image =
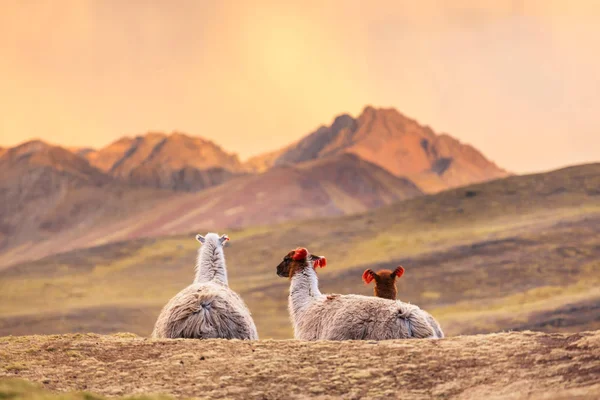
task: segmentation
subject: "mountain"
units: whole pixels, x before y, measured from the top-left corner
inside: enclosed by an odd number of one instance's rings
[[[160,193],[154,193],[151,197],[149,191],[135,191],[123,185],[116,184],[112,177],[92,166],[83,158],[63,148],[51,145],[39,140],[34,140],[7,150],[0,158],[0,168],[2,175],[0,182],[0,246],[5,256],[10,254],[9,247],[20,246],[26,254],[28,246],[36,246],[45,240],[69,231],[76,232],[93,228],[99,222],[97,218],[104,222],[121,218],[123,213],[140,204],[141,198],[147,205],[166,196]]]
[[[196,191],[220,184],[235,175],[243,172],[242,166],[236,155],[228,154],[211,141],[175,132],[169,135],[161,133],[150,133],[132,138],[128,137],[123,138],[97,151],[93,151],[83,154],[92,165],[120,180],[136,186],[144,186],[175,190]]]
[[[368,106],[357,119],[345,114],[338,116],[330,126],[323,126],[291,146],[281,151],[269,153],[252,159],[251,167],[262,168],[306,161],[344,153],[353,153],[386,169],[397,176],[403,176],[412,180],[425,192],[437,192],[445,189],[507,176],[509,174],[484,157],[481,153],[471,146],[460,142],[448,135],[438,135],[431,128],[424,126],[392,109],[378,109]]]
[[[81,157],[86,158],[88,154],[96,152],[97,151],[93,148],[89,147],[66,147],[66,149],[72,153]]]
[[[44,217],[50,214],[57,205],[70,193],[82,187],[99,187],[109,182],[111,178],[90,165],[83,159],[62,148],[49,145],[39,140],[34,140],[7,150],[0,158],[0,168],[2,175],[0,182],[0,249],[6,241],[15,239],[14,235],[20,236],[26,233],[31,224],[41,228],[48,227]]]
[[[273,168],[262,174],[238,176],[220,185],[196,193],[176,192],[146,188],[131,188],[115,182],[100,188],[88,188],[77,193],[69,193],[59,197],[60,207],[38,207],[31,215],[44,214],[44,223],[18,227],[21,233],[31,237],[44,232],[44,227],[52,227],[53,236],[43,235],[43,239],[19,249],[14,239],[12,243],[16,250],[0,255],[0,264],[4,264],[106,242],[143,237],[183,233],[202,226],[211,229],[271,224],[296,219],[342,215],[364,211],[423,194],[411,181],[393,175],[383,169],[352,154],[343,155],[287,166]],[[88,165],[88,169],[102,173]]]
[[[108,182],[112,178],[90,165],[87,161],[65,149],[47,144],[39,140],[34,140],[6,150],[0,158],[0,166],[3,178],[1,182],[3,196],[9,196],[3,204],[6,207],[18,207],[31,200],[52,195],[57,192],[69,188],[74,188],[86,185],[99,186]]]
[[[271,152],[252,157],[245,161],[243,165],[246,170],[253,172],[263,172],[267,170],[273,166],[278,158],[287,151],[294,146],[293,144],[287,147]]]
[[[423,194],[410,180],[397,177],[381,168],[354,155],[343,154],[331,158],[272,168],[264,173],[236,178],[216,187],[195,194],[192,200],[182,198],[182,202],[176,201],[153,210],[158,216],[172,208],[178,209],[177,220],[171,222],[165,233],[185,232],[191,226],[234,227],[271,224],[284,221],[322,216],[332,216],[360,212]],[[147,225],[155,225],[152,221]]]

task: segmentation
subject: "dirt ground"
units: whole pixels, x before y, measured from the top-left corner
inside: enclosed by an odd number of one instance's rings
[[[374,399],[392,398],[413,399],[444,398],[469,399],[600,399],[600,331],[573,334],[554,334],[519,332],[457,337],[440,340],[309,342],[290,340],[241,341],[237,340],[155,340],[124,334],[105,336],[94,334],[77,334],[46,336],[0,337],[0,377],[20,378],[39,383],[51,391],[84,391],[109,396],[125,396],[137,394],[165,394],[180,398],[285,399],[315,398]]]

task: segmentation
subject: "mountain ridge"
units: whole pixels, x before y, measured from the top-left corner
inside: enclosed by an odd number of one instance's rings
[[[502,177],[511,175],[485,158],[480,152],[470,145],[462,143],[448,134],[436,134],[429,126],[421,125],[415,120],[405,116],[393,108],[376,108],[367,105],[358,117],[354,118],[347,113],[336,116],[330,126],[324,125],[286,148],[252,158],[252,163],[265,167],[301,162],[347,152],[351,152],[386,169],[398,176],[404,176],[414,181],[423,191],[432,193],[445,189]]]
[[[329,157],[344,153],[353,153],[387,170],[396,176],[405,177],[416,183],[425,193],[435,193],[446,189],[512,175],[488,159],[477,149],[445,133],[437,134],[430,127],[404,115],[394,108],[377,108],[367,105],[356,118],[345,112],[335,117],[330,125],[321,125],[314,131],[282,148],[252,157],[242,162],[236,154],[228,152],[212,141],[198,136],[192,136],[176,131],[169,133],[151,131],[143,135],[125,136],[97,150],[85,147],[69,149],[74,153],[88,160],[91,165],[108,174],[132,185],[174,190],[197,191],[220,184],[240,174],[264,172],[272,167]]]
[[[84,153],[83,156],[93,165],[114,177],[135,186],[144,186],[175,190],[196,191],[220,184],[237,174],[244,172],[237,155],[225,152],[222,148],[211,141],[197,136],[190,136],[176,131],[169,134],[153,132],[133,137],[123,137],[99,150]]]
[[[293,165],[276,167],[260,174],[237,175],[218,185],[214,185],[201,191],[183,191],[161,190],[143,186],[137,187],[105,174],[75,155],[69,155],[102,178],[102,185],[83,181],[77,186],[40,194],[39,200],[20,201],[15,197],[5,197],[5,206],[15,204],[24,208],[17,210],[0,209],[0,218],[4,223],[6,234],[0,242],[4,258],[15,260],[54,253],[114,240],[186,232],[192,225],[200,225],[227,228],[278,223],[290,220],[341,215],[360,212],[423,194],[410,180],[395,176],[378,166],[351,154],[342,154],[337,156]],[[20,193],[19,184],[5,183],[9,193]],[[53,207],[40,207],[41,202],[45,202]]]

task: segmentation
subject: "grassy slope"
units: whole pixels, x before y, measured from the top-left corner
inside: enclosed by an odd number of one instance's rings
[[[231,231],[231,246],[226,250],[231,286],[242,295],[252,311],[261,337],[283,338],[292,336],[286,308],[287,281],[276,277],[274,268],[287,251],[300,245],[328,258],[329,266],[320,272],[322,291],[371,294],[371,288],[363,285],[360,276],[365,267],[391,266],[401,263],[407,270],[399,286],[399,298],[420,305],[437,316],[448,334],[497,331],[504,329],[539,329],[549,331],[569,331],[600,328],[600,273],[600,163],[536,175],[514,177],[410,200],[361,215]],[[192,280],[197,244],[191,235],[123,242],[51,256],[37,261],[15,265],[0,272],[0,334],[131,331],[143,335],[149,334],[159,310],[168,299]]]
[[[15,378],[5,378],[0,380],[0,398],[4,399],[37,400],[103,400],[107,397],[83,391],[75,391],[64,393],[58,392],[54,392],[44,388],[43,385],[30,382],[26,380]],[[166,395],[153,395],[143,394],[123,397],[123,399],[134,400],[166,400],[174,398]]]

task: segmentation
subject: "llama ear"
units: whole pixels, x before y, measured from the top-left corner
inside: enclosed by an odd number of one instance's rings
[[[362,278],[366,285],[373,281],[375,273],[370,269],[366,269],[368,270],[365,270],[362,276]]]
[[[403,275],[405,271],[403,267],[402,266],[398,266],[393,272],[393,276],[394,275],[398,278],[399,278]]]
[[[198,234],[196,236],[196,240],[201,243],[203,244],[205,243],[205,239],[202,235]]]
[[[316,270],[317,267],[323,268],[326,267],[327,263],[327,261],[325,257],[316,256],[312,255],[313,265],[313,266]]]
[[[307,256],[308,256],[308,252],[306,248],[297,248],[294,253],[293,257],[292,258],[297,261],[306,260]]]
[[[221,245],[225,245],[223,244],[230,240],[228,236],[225,234],[223,234],[219,239]]]

